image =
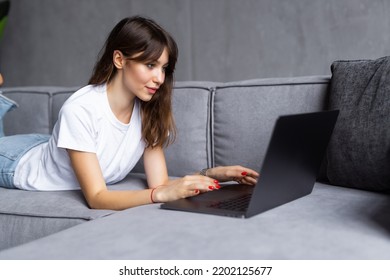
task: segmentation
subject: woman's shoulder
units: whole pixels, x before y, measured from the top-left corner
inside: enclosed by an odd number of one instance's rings
[[[61,112],[72,112],[74,113],[82,111],[97,114],[101,109],[102,98],[104,98],[104,86],[88,85],[81,88],[75,92],[66,100],[61,109]]]
[[[91,104],[96,100],[100,99],[105,91],[105,86],[103,85],[86,85],[75,92],[68,98],[64,104],[65,105],[73,103],[84,103]]]

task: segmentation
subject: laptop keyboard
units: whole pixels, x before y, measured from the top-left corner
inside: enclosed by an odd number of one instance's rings
[[[220,209],[225,209],[235,211],[246,211],[249,205],[249,204],[252,194],[244,194],[244,195],[229,199],[211,203],[208,207]]]

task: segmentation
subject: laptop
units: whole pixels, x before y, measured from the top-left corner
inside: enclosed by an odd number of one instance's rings
[[[281,116],[276,121],[266,154],[260,172],[260,176],[255,186],[244,185],[235,183],[222,186],[219,190],[203,193],[195,196],[161,204],[162,209],[176,210],[245,218],[250,217],[308,195],[312,192],[326,149],[334,128],[339,112],[338,110]]]

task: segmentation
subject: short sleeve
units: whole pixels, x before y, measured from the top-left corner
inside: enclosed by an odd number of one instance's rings
[[[64,106],[63,106],[59,114],[57,125],[59,126],[58,131],[58,138],[57,145],[59,148],[63,148],[87,152],[96,153],[97,148],[96,141],[96,123],[94,115],[95,115],[91,110],[80,104],[69,104]]]

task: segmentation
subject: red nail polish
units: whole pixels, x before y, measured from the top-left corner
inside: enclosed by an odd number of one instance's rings
[[[244,172],[241,173],[242,176],[246,176],[248,173],[244,171]]]
[[[222,187],[220,185],[216,185],[216,189],[220,189]]]
[[[214,180],[214,183],[218,184],[220,182],[218,180]]]
[[[207,187],[211,190],[215,189],[212,187],[214,186],[212,186]]]
[[[199,190],[197,189],[195,189],[195,193],[198,194],[199,192]]]

